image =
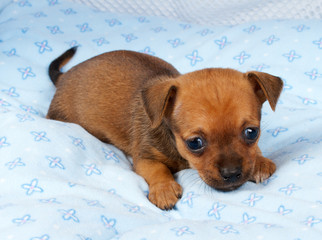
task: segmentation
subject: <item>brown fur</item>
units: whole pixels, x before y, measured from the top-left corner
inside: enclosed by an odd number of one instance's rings
[[[243,133],[247,127],[260,127],[261,106],[267,99],[274,110],[283,85],[280,78],[261,72],[242,73],[231,69],[205,69],[182,75],[171,65],[158,58],[143,54],[129,51],[114,51],[97,56],[80,64],[63,74],[57,73],[60,69],[51,67],[51,71],[56,71],[57,81],[57,90],[48,113],[47,118],[77,123],[101,140],[115,145],[133,158],[134,170],[146,180],[149,185],[149,200],[162,209],[171,209],[182,195],[182,187],[173,179],[173,173],[189,167],[197,170],[201,178],[211,187],[225,191],[235,189],[247,181],[261,182],[268,178],[276,169],[275,164],[269,159],[263,157],[257,145],[258,139],[251,144],[243,138]],[[202,152],[192,152],[188,148],[185,140],[200,136],[207,142]],[[238,179],[231,181],[224,178],[226,172],[230,173],[232,169],[239,169]]]

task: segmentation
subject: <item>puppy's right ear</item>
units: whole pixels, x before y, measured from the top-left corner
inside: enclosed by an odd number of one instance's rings
[[[173,83],[171,80],[170,81],[166,81],[152,85],[142,90],[142,97],[145,110],[151,121],[152,128],[156,128],[161,124],[163,119],[169,117],[172,112],[174,105],[175,100],[177,91],[177,87]]]

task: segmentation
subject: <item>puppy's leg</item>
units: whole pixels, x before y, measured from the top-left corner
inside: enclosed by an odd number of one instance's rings
[[[252,178],[251,177],[251,181],[258,183],[262,182],[267,179],[275,172],[276,168],[276,167],[275,163],[271,160],[267,158],[263,157],[259,149],[258,150],[258,154],[257,156],[255,165]]]
[[[149,200],[154,204],[161,209],[168,210],[173,208],[178,200],[182,197],[182,187],[175,181],[173,176],[170,170],[166,165],[159,161],[154,160],[142,159],[133,159],[135,164],[134,165],[135,171],[144,178],[147,182],[149,186]]]

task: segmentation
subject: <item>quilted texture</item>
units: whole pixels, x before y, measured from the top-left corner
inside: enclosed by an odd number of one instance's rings
[[[193,23],[212,25],[234,25],[247,22],[271,19],[303,19],[322,18],[322,0],[268,0],[264,1],[252,0],[203,0],[199,1],[191,0],[69,0],[74,2],[81,3],[101,11],[105,11],[117,13],[126,13],[149,16],[163,16],[169,18],[183,21]]]

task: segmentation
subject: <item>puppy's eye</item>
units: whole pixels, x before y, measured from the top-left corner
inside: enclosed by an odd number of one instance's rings
[[[257,139],[259,135],[259,128],[255,127],[249,127],[244,130],[244,138],[246,142],[250,144],[255,142]]]
[[[194,137],[194,138],[186,140],[186,144],[189,150],[194,153],[199,153],[203,150],[205,146],[205,142],[202,138],[198,137]]]

